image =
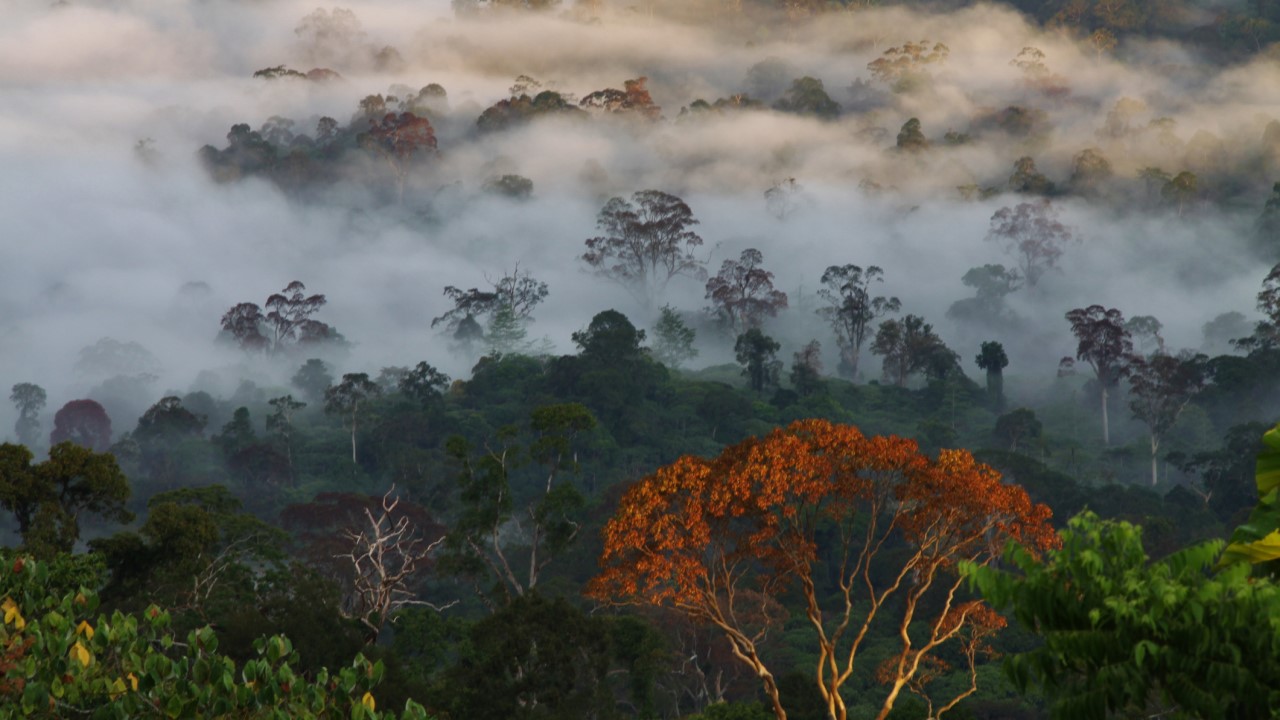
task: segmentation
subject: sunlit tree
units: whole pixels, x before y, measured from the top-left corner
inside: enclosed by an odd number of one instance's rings
[[[935,461],[921,454],[913,441],[892,437],[864,437],[856,428],[807,419],[730,447],[713,459],[685,456],[631,486],[605,529],[600,574],[589,583],[588,594],[600,601],[665,606],[718,629],[731,645],[735,657],[758,676],[777,719],[786,718],[773,668],[760,651],[761,628],[747,622],[771,602],[791,600],[814,632],[815,678],[829,717],[844,720],[848,714],[842,688],[864,661],[862,653],[873,623],[888,623],[896,629],[879,677],[890,689],[876,717],[887,718],[903,691],[929,691],[920,682],[940,653],[954,647],[973,664],[983,637],[1004,623],[979,601],[960,600],[959,562],[985,565],[997,559],[1007,539],[1017,539],[1034,548],[1050,548],[1055,542],[1047,507],[1033,505],[1022,488],[1003,483],[997,471],[976,462],[966,451],[944,450]],[[969,686],[939,703],[938,716],[977,690],[975,673]]]

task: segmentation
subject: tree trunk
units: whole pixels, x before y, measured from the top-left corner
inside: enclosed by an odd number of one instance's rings
[[[351,440],[353,465],[358,465],[357,454],[356,434],[357,430],[357,423],[355,414],[353,412],[352,421],[352,431]]]
[[[1103,433],[1104,445],[1109,446],[1109,429],[1108,406],[1108,391],[1105,383],[1102,383],[1101,388],[1102,413],[1103,427]]]
[[[1157,455],[1159,444],[1159,440],[1154,433],[1150,436],[1151,460],[1151,483],[1152,487],[1156,487],[1158,480],[1158,466]]]

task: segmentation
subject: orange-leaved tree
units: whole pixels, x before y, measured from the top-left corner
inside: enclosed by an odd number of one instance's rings
[[[962,450],[943,450],[935,460],[921,454],[914,441],[896,437],[865,437],[854,427],[821,420],[803,420],[730,447],[711,460],[687,456],[645,478],[628,490],[605,530],[600,574],[588,585],[587,595],[604,602],[667,606],[721,630],[736,656],[758,675],[779,719],[785,719],[773,673],[757,647],[769,627],[758,622],[763,601],[776,602],[792,589],[815,632],[818,648],[814,676],[831,718],[845,720],[847,713],[840,689],[851,676],[873,622],[893,624],[898,646],[874,675],[890,688],[877,717],[886,718],[903,689],[926,695],[930,679],[939,673],[938,648],[950,642],[968,663],[970,686],[936,708],[936,718],[976,690],[975,666],[989,636],[1003,624],[983,603],[961,598],[958,562],[991,563],[1011,537],[1032,548],[1049,548],[1057,542],[1047,506],[1033,504],[1020,487],[1003,483],[999,474]],[[941,608],[929,618],[924,608]]]

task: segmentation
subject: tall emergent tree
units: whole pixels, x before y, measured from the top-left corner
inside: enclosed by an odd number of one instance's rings
[[[1035,287],[1046,272],[1055,267],[1063,252],[1063,246],[1076,239],[1073,230],[1058,219],[1057,213],[1047,199],[1042,201],[1021,203],[1012,208],[1006,207],[999,210],[992,216],[987,239],[999,242],[1005,246],[1006,252],[1018,259],[1018,268],[1030,287]]]
[[[630,201],[620,197],[611,197],[600,211],[596,225],[603,235],[587,239],[582,260],[597,274],[615,281],[622,285],[647,307],[660,296],[674,277],[683,275],[700,281],[706,279],[705,261],[695,256],[695,249],[703,244],[703,239],[690,228],[699,223],[688,206],[680,197],[656,190],[645,190],[632,194]]]
[[[38,417],[47,400],[47,395],[44,389],[34,383],[17,383],[12,388],[10,399],[15,405],[19,413],[19,417],[15,424],[15,432],[20,443],[29,447],[34,447],[38,441],[40,425]]]
[[[469,353],[475,342],[485,339],[486,335],[479,322],[482,317],[487,319],[490,343],[505,346],[495,348],[506,353],[516,348],[510,347],[523,341],[525,328],[532,320],[532,310],[549,295],[547,283],[537,280],[527,270],[522,271],[517,263],[512,271],[507,271],[496,281],[485,279],[493,286],[491,290],[470,289],[464,290],[455,286],[446,286],[443,292],[454,304],[453,308],[432,320],[432,327],[443,324],[446,332],[450,334],[462,349]]]
[[[349,426],[351,434],[352,461],[353,465],[358,464],[357,453],[357,429],[359,420],[370,402],[381,394],[379,386],[369,378],[366,373],[350,373],[344,375],[341,382],[325,391],[325,412],[341,416],[345,425]]]
[[[747,330],[760,327],[765,317],[776,317],[779,312],[788,306],[787,294],[775,289],[773,283],[774,274],[761,266],[764,255],[758,250],[752,248],[743,251],[738,260],[725,260],[718,274],[706,282],[706,298],[712,301],[711,311],[729,331]]]
[[[883,282],[883,270],[877,266],[868,266],[865,270],[860,266],[848,264],[843,266],[829,266],[822,275],[821,281],[824,287],[817,292],[829,305],[816,311],[832,325],[841,352],[840,373],[851,380],[856,380],[861,349],[865,342],[871,322],[880,317],[900,310],[901,304],[897,297],[872,296],[870,289],[872,282]]]
[[[1003,413],[1004,407],[1003,376],[1003,369],[1008,366],[1009,361],[1001,343],[993,341],[982,342],[980,353],[976,358],[976,362],[979,368],[986,371],[986,381],[988,396],[996,413]]]
[[[228,310],[221,319],[222,331],[246,352],[264,352],[275,356],[289,349],[341,338],[329,324],[311,318],[328,302],[323,294],[305,295],[306,287],[299,281],[292,281],[281,292],[270,295],[265,304],[266,312],[254,303],[239,303]]]
[[[1013,538],[1033,548],[1048,549],[1056,543],[1047,506],[1033,505],[1025,492],[962,450],[943,450],[935,461],[920,453],[914,441],[893,437],[864,437],[855,427],[807,419],[727,448],[714,459],[685,456],[631,486],[605,529],[600,574],[589,583],[588,594],[599,601],[646,604],[670,608],[722,632],[736,657],[759,677],[777,719],[786,719],[774,672],[760,651],[761,632],[754,620],[769,603],[798,599],[795,611],[808,621],[816,637],[814,677],[829,719],[847,719],[844,685],[858,667],[872,623],[889,623],[897,630],[877,675],[890,689],[876,717],[885,720],[903,691],[925,693],[941,689],[922,680],[937,668],[938,655],[951,649],[968,664],[970,683],[933,712],[936,718],[976,691],[976,661],[984,652],[984,638],[1005,623],[982,602],[957,598],[964,580],[956,570],[961,561],[983,567],[996,559],[1006,541]]]
[[[1180,357],[1157,353],[1149,357],[1135,356],[1129,361],[1128,376],[1131,398],[1130,407],[1134,416],[1148,426],[1151,458],[1151,485],[1156,486],[1158,479],[1158,452],[1162,439],[1172,428],[1191,399],[1203,388],[1206,381],[1206,366],[1208,359],[1205,355],[1188,355]]]
[[[1107,309],[1100,305],[1092,305],[1086,308],[1079,308],[1069,311],[1065,316],[1078,341],[1076,359],[1086,361],[1094,371],[1099,387],[1101,400],[1104,444],[1109,445],[1109,424],[1108,403],[1110,391],[1128,371],[1130,361],[1133,355],[1132,339],[1125,327],[1123,315],[1118,309]]]

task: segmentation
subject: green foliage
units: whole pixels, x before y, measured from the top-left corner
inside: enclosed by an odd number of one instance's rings
[[[255,645],[255,657],[239,665],[218,651],[218,637],[208,626],[188,633],[184,642],[173,635],[170,614],[153,605],[139,615],[116,613],[93,615],[99,606],[95,593],[84,587],[63,591],[56,579],[76,575],[80,561],[60,555],[47,563],[20,556],[0,570],[0,597],[4,597],[4,616],[0,631],[0,700],[0,718],[170,718],[183,717],[302,718],[428,718],[424,707],[409,701],[402,714],[377,711],[373,691],[385,672],[382,662],[372,663],[358,655],[350,665],[332,673],[322,669],[310,678],[296,672],[300,660],[287,637],[261,638]]]
[[[1022,690],[1036,682],[1053,701],[1054,718],[1089,719],[1161,708],[1204,718],[1258,718],[1280,711],[1280,636],[1273,619],[1280,614],[1280,589],[1270,581],[1251,578],[1247,564],[1234,564],[1215,575],[1209,572],[1223,546],[1219,540],[1199,543],[1152,563],[1143,547],[1141,529],[1126,522],[1103,521],[1090,512],[1072,519],[1062,534],[1063,546],[1040,559],[1022,547],[1011,546],[1005,558],[1017,571],[965,567],[975,586],[997,608],[1010,608],[1019,621],[1037,631],[1044,639],[1043,646],[1008,659],[1006,669]]]
[[[40,557],[49,557],[56,553],[69,551],[80,537],[80,514],[93,514],[114,522],[129,522],[133,516],[124,506],[130,495],[129,483],[111,454],[96,452],[66,440],[53,446],[46,461],[32,466],[33,455],[24,445],[0,444],[0,507],[14,514],[25,548]]]
[[[696,336],[695,331],[687,325],[678,313],[669,305],[663,305],[660,318],[653,328],[654,343],[652,349],[655,359],[669,367],[676,368],[697,356],[698,350],[692,346]]]
[[[1264,447],[1257,457],[1255,476],[1259,499],[1258,505],[1246,523],[1235,530],[1221,560],[1223,564],[1242,561],[1250,563],[1272,563],[1280,558],[1280,423],[1263,436]]]
[[[546,599],[532,592],[514,600],[503,609],[473,626],[469,633],[469,651],[446,676],[447,698],[453,717],[568,720],[590,717],[604,719],[617,717],[614,699],[607,681],[610,659],[609,635],[606,621],[588,616],[562,599]]]

